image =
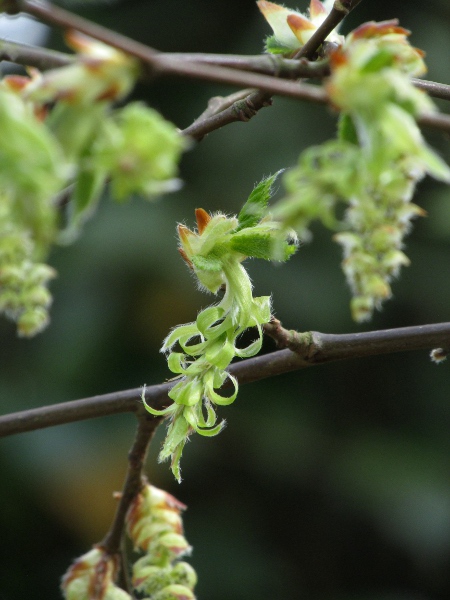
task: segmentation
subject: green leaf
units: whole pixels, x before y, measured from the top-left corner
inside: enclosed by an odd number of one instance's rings
[[[272,195],[272,188],[275,181],[282,172],[284,170],[279,170],[277,173],[264,179],[256,185],[240,212],[238,216],[238,224],[237,232],[245,228],[252,227],[260,222],[263,217],[265,216],[268,203]]]
[[[68,216],[68,225],[59,235],[58,241],[64,244],[72,243],[76,238],[85,222],[92,216],[97,207],[106,178],[104,173],[88,169],[80,171],[77,178],[73,192],[70,197]]]
[[[357,131],[352,118],[349,114],[341,113],[338,122],[338,135],[339,139],[349,142],[353,144],[358,145],[358,138]]]
[[[293,49],[279,42],[277,38],[273,35],[269,36],[265,39],[265,51],[274,54],[284,54],[282,55],[292,54]]]
[[[269,232],[260,232],[250,229],[246,229],[232,236],[230,241],[230,245],[233,250],[249,257],[260,258],[268,260],[272,258],[273,239]]]
[[[384,68],[392,66],[396,58],[392,51],[386,48],[382,48],[369,59],[364,65],[361,69],[361,74],[366,74],[371,73],[378,72]]]
[[[222,261],[213,255],[209,254],[211,255],[205,256],[196,255],[191,258],[193,264],[196,269],[205,271],[216,272],[220,272],[223,268]]]

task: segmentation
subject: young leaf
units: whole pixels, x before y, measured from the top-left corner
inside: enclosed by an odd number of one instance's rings
[[[238,215],[238,224],[237,232],[245,228],[252,227],[260,222],[263,217],[264,217],[268,203],[272,195],[272,190],[274,182],[283,170],[279,170],[277,173],[264,179],[259,183],[255,187]]]

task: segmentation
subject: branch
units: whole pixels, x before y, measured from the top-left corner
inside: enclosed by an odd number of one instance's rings
[[[209,119],[202,119],[197,121],[183,132],[186,135],[190,135],[198,140],[202,139],[204,135],[232,122],[241,121],[247,121],[258,113],[260,109],[271,104],[271,96],[275,91],[256,84],[247,84],[258,89],[241,101],[235,103],[219,114],[211,116]],[[330,13],[308,42],[305,44],[295,57],[297,60],[306,57],[311,58],[332,30],[337,26],[353,7],[352,5],[358,4],[361,0],[342,0],[342,3],[337,0]],[[327,102],[326,94],[320,101]],[[297,83],[297,86],[308,85]],[[349,5],[345,9],[343,5]],[[320,91],[325,94],[324,90]]]
[[[125,524],[125,520],[130,504],[145,484],[143,472],[149,446],[155,431],[162,419],[151,416],[142,406],[139,417],[139,422],[135,439],[128,456],[128,461],[129,465],[126,477],[114,518],[110,529],[104,538],[98,545],[110,555],[119,553],[123,531]]]
[[[294,57],[295,59],[302,58],[312,59],[318,49],[326,39],[331,32],[338,26],[349,13],[352,10],[359,4],[361,0],[335,0],[333,7],[330,12],[322,23],[317,29],[311,37],[297,53]]]
[[[288,79],[307,78],[322,78],[330,73],[329,63],[328,59],[317,61],[309,61],[304,58],[296,60],[273,54],[247,55],[210,54],[206,53],[162,53],[158,56],[172,60],[183,61],[199,64],[204,64],[228,67],[238,70],[269,75],[276,77]]]
[[[418,88],[426,91],[428,95],[445,100],[450,101],[450,85],[435,82],[414,78],[410,79],[414,85]]]
[[[322,78],[330,75],[329,60],[309,61],[303,58],[299,60],[286,58],[281,56],[268,54],[251,56],[201,53],[159,53],[160,58],[166,58],[170,60],[229,67],[238,70],[263,74],[285,79],[308,78]],[[4,39],[0,39],[0,61],[7,61],[26,66],[33,66],[43,71],[68,65],[76,60],[76,56],[71,54],[11,41]],[[415,78],[411,78],[412,83],[432,97],[450,101],[450,85]],[[235,93],[243,98],[244,90]],[[215,110],[213,115],[220,111]]]
[[[65,53],[14,42],[2,39],[0,39],[0,61],[7,61],[26,66],[33,66],[42,71],[64,66],[71,64],[74,60],[76,56]]]
[[[260,109],[272,105],[271,94],[258,90],[244,89],[237,93],[224,97],[219,97],[213,98],[213,105],[208,107],[200,117],[186,129],[182,131],[182,134],[200,141],[205,135],[226,125],[236,121],[246,122],[256,115]]]
[[[38,0],[8,0],[10,12],[23,11],[59,27],[77,30],[116,48],[136,58],[149,67],[152,75],[173,75],[238,86],[255,88],[262,93],[256,92],[252,102],[257,109],[267,105],[269,97],[264,92],[281,95],[323,104],[328,102],[327,94],[321,87],[304,83],[286,81],[255,73],[238,71],[232,68],[175,60],[159,53],[154,49],[53,5],[48,5]],[[442,115],[437,119],[432,115],[426,115],[417,120],[419,124],[450,132],[450,116]],[[349,10],[361,0],[341,0],[341,4]],[[229,124],[232,115],[228,115],[225,121]],[[235,116],[234,120],[240,120],[239,115]]]
[[[281,334],[276,334],[276,325],[265,325],[266,332],[271,334],[283,345],[282,339],[290,341],[284,345],[285,349],[238,362],[230,366],[229,372],[235,376],[241,385],[320,364],[337,360],[357,358],[406,351],[430,349],[437,347],[450,348],[450,323],[444,323],[359,333],[345,334],[325,334],[317,332],[298,333],[280,328]],[[0,417],[0,437],[107,415],[126,412],[136,412],[143,409],[140,402],[141,388],[132,389],[10,414]],[[167,395],[175,381],[147,387],[145,395],[147,402],[155,408],[161,409],[171,402]]]

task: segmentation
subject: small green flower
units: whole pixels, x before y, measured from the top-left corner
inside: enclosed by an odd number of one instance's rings
[[[414,118],[425,110],[435,110],[430,99],[413,86],[409,76],[424,73],[423,53],[409,45],[407,38],[409,32],[398,26],[397,20],[379,23],[366,23],[348,35],[343,46],[331,54],[331,75],[326,84],[331,100],[341,111],[338,139],[307,150],[300,157],[298,166],[285,175],[284,180],[287,196],[274,207],[274,215],[287,227],[294,227],[304,239],[312,220],[319,219],[326,226],[339,232],[333,237],[343,247],[344,255],[342,267],[352,292],[351,310],[353,318],[358,321],[367,320],[392,294],[390,284],[401,268],[410,263],[403,251],[403,240],[410,230],[412,218],[425,214],[423,210],[411,202],[417,184],[427,173],[440,181],[450,182],[450,170],[443,160],[427,146]],[[336,207],[341,201],[348,207],[343,217],[337,218]]]
[[[110,175],[113,198],[121,200],[134,193],[151,198],[180,188],[180,182],[176,177],[178,170],[178,165],[182,152],[187,148],[187,141],[172,123],[168,122],[156,111],[138,102],[129,104],[121,110],[116,111],[110,119],[104,121],[102,134],[94,144],[91,159],[94,168],[102,170]]]
[[[251,280],[241,263],[248,257],[263,258],[269,260],[287,260],[297,247],[287,241],[292,237],[267,212],[267,205],[277,173],[257,185],[237,217],[228,217],[221,213],[211,216],[202,209],[196,209],[197,232],[179,224],[180,254],[196,275],[201,286],[212,293],[224,290],[223,298],[217,305],[209,307],[200,312],[195,322],[176,327],[164,341],[162,352],[169,352],[168,367],[180,378],[168,394],[175,402],[161,412],[146,405],[144,392],[141,397],[150,414],[171,417],[167,436],[160,454],[160,461],[171,457],[173,474],[180,481],[180,458],[187,439],[193,431],[208,437],[215,436],[223,429],[225,421],[218,423],[214,406],[230,405],[237,397],[238,381],[226,371],[234,357],[247,358],[258,353],[262,344],[262,325],[271,319],[270,297],[253,298]],[[238,339],[248,327],[257,327],[257,339],[245,348],[238,347]],[[229,396],[217,392],[228,380],[233,390]],[[177,344],[182,352],[173,350]]]

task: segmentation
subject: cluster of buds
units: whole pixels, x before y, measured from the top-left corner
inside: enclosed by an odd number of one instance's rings
[[[180,379],[168,394],[175,403],[160,411],[146,405],[144,392],[142,399],[148,411],[154,415],[171,417],[171,421],[160,456],[161,460],[171,457],[174,476],[180,481],[180,458],[187,439],[193,431],[208,437],[216,435],[224,428],[224,421],[218,424],[214,405],[230,405],[238,394],[238,382],[226,369],[234,357],[247,358],[259,352],[262,342],[261,324],[269,322],[271,315],[270,297],[253,298],[251,280],[241,263],[248,257],[263,258],[267,260],[287,260],[295,250],[295,244],[289,244],[290,235],[265,212],[277,174],[257,184],[238,217],[228,217],[221,213],[211,216],[202,209],[196,209],[197,233],[182,225],[178,227],[181,255],[196,276],[201,287],[213,293],[224,290],[223,298],[217,305],[209,307],[200,312],[195,322],[179,326],[172,331],[163,343],[162,351],[169,353],[168,366]],[[237,338],[249,327],[257,327],[258,338],[246,348],[238,348]],[[229,379],[234,389],[230,396],[222,396],[217,390]],[[176,343],[181,347],[182,352],[172,351]]]
[[[364,24],[348,35],[343,45],[330,55],[331,75],[326,84],[330,99],[341,112],[340,139],[306,151],[301,155],[298,167],[286,175],[284,182],[289,195],[275,207],[274,214],[287,226],[294,226],[303,236],[311,220],[318,218],[327,226],[340,232],[334,238],[344,249],[343,269],[353,293],[351,307],[353,318],[358,321],[366,320],[391,294],[390,282],[409,261],[403,250],[403,239],[410,229],[412,218],[425,214],[423,210],[411,202],[417,182],[428,174],[441,181],[450,182],[450,169],[426,144],[414,119],[423,111],[435,110],[431,100],[411,83],[410,76],[424,73],[423,53],[409,45],[407,37],[410,32],[398,26],[397,20],[378,23],[372,22]],[[335,216],[335,205],[341,201],[348,205],[342,221]]]
[[[139,74],[138,62],[123,53],[71,30],[67,35],[67,41],[77,53],[68,65],[41,73],[35,69],[28,69],[29,76],[8,75],[0,82],[0,120],[2,124],[2,135],[0,141],[0,243],[11,234],[5,224],[13,224],[13,235],[21,235],[27,238],[27,259],[32,262],[44,259],[52,242],[68,243],[75,238],[85,220],[93,213],[105,184],[109,181],[112,198],[122,200],[134,193],[150,198],[178,188],[177,167],[181,154],[186,147],[186,141],[175,127],[155,111],[139,103],[131,103],[123,108],[113,109],[113,103],[124,98],[130,91]],[[42,285],[50,278],[51,269],[38,283],[40,291],[35,290],[31,275],[35,270],[32,264],[13,280],[15,298],[11,298],[11,272],[0,274],[0,293],[8,299],[0,303],[0,310],[18,322],[19,334],[32,335],[42,329],[48,321],[49,294]],[[62,193],[69,196],[70,202],[65,210],[66,226],[62,231],[57,230],[60,220],[58,197]],[[32,287],[34,300],[29,302],[36,307],[25,313],[23,297],[29,295]],[[39,273],[44,270],[39,262]]]
[[[132,502],[126,517],[127,532],[136,550],[145,553],[133,566],[132,581],[133,589],[147,600],[195,600],[193,590],[197,582],[197,577],[193,568],[187,563],[178,559],[191,552],[191,548],[184,537],[181,513],[186,507],[174,497],[162,490],[147,484]],[[132,596],[117,586],[116,581],[119,564],[118,557],[110,555],[99,545],[75,560],[62,579],[61,588],[66,600],[132,600]]]
[[[111,557],[102,548],[94,548],[75,560],[64,576],[61,584],[61,588],[66,600],[132,600],[130,595],[119,587],[114,583],[118,567],[118,563],[117,558]]]
[[[295,54],[312,36],[328,15],[334,3],[334,0],[326,0],[322,2],[318,0],[311,0],[308,13],[304,15],[299,12],[265,0],[259,0],[257,4],[261,12],[273,30],[274,35],[266,38],[265,43],[266,52],[288,56]],[[333,30],[325,40],[338,45],[343,43],[344,37]]]
[[[136,549],[146,553],[133,566],[132,584],[136,590],[152,600],[194,600],[193,590],[198,580],[194,569],[187,563],[178,559],[190,553],[191,549],[183,534],[181,512],[187,507],[169,494],[153,486],[147,485],[135,498],[127,515],[127,531]]]
[[[0,195],[0,311],[8,318],[16,322],[18,335],[28,337],[33,336],[44,328],[48,322],[48,310],[51,303],[51,296],[47,287],[48,282],[55,276],[55,272],[50,266],[38,261],[43,241],[39,245],[31,238],[31,230],[24,225],[20,211],[11,198],[5,193]],[[38,233],[48,233],[45,221],[37,219],[37,225]]]

